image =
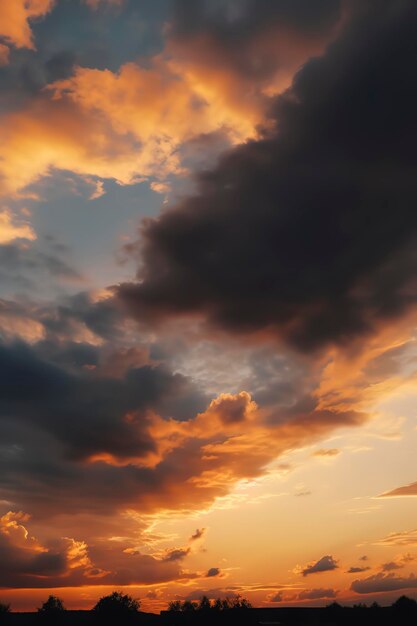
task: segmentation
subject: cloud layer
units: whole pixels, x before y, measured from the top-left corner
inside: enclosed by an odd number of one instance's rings
[[[290,89],[271,104],[271,119],[276,129],[226,155],[215,169],[199,176],[199,192],[143,226],[140,247],[144,261],[138,272],[139,283],[122,285],[118,296],[138,319],[183,315],[201,316],[211,324],[233,333],[272,333],[305,351],[333,343],[342,343],[372,331],[377,324],[397,315],[413,303],[414,247],[416,224],[414,219],[413,180],[405,163],[411,164],[413,119],[417,96],[414,83],[410,79],[410,46],[414,45],[413,19],[416,11],[413,2],[383,3],[377,7],[369,1],[358,7],[355,3],[351,20],[323,57],[309,61],[298,73]],[[368,98],[369,84],[377,97]]]

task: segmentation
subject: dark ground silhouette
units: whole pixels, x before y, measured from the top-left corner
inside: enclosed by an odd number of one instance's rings
[[[61,600],[53,595],[35,612],[29,613],[14,613],[5,605],[0,604],[0,625],[21,626],[90,626],[109,624],[120,626],[132,624],[162,626],[195,626],[219,624],[226,626],[272,626],[277,625],[300,626],[387,625],[398,626],[417,625],[417,602],[405,596],[401,597],[389,607],[382,607],[375,603],[369,607],[363,604],[346,608],[335,602],[325,608],[295,607],[254,608],[244,599],[240,598],[229,600],[220,599],[211,602],[204,596],[198,603],[187,601],[170,603],[169,608],[158,615],[140,611],[140,602],[119,592],[114,592],[110,595],[101,598],[94,608],[88,611],[74,611],[66,610]]]

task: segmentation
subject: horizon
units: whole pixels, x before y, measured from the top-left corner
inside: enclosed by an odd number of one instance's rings
[[[335,600],[325,605],[307,605],[298,603],[263,606],[256,606],[250,605],[243,610],[256,610],[285,609],[312,609],[316,610],[331,609],[334,607],[348,609],[363,610],[376,608],[381,609],[387,609],[392,608],[400,601],[404,600],[413,602],[417,602],[404,594],[397,597],[391,604],[380,604],[376,601],[367,604],[362,602],[349,604],[341,604]],[[92,612],[96,609],[97,603],[88,608],[79,609],[75,608],[67,608],[60,597],[51,594],[41,604],[41,606],[31,611],[14,611],[10,605],[5,605],[11,613],[27,612],[32,613],[39,613],[40,609],[52,598],[56,599],[62,603],[62,608],[58,611],[73,612]],[[174,609],[170,606],[172,602],[158,611],[144,611],[141,606],[141,602],[140,598],[134,598],[128,594],[128,590],[125,590],[127,597],[137,602],[138,606],[136,610],[139,613],[150,613],[156,615],[160,615],[169,613],[176,614],[184,611],[182,608]],[[190,603],[193,605],[196,616],[201,610],[200,603],[206,599],[210,602],[210,609],[214,610],[214,601],[221,598],[216,598],[210,599],[206,596],[202,596]],[[228,599],[233,602],[233,597]],[[246,598],[242,598],[245,603]],[[124,592],[115,592],[122,594]],[[110,593],[106,595],[110,596]]]
[[[414,0],[103,0],[0,0],[0,601],[17,611],[35,610],[50,594],[61,597],[67,609],[84,610],[113,588],[140,599],[143,611],[157,613],[171,602],[243,596],[256,608],[392,603],[403,594],[417,600],[417,444],[416,139],[417,81],[415,77],[417,6]]]

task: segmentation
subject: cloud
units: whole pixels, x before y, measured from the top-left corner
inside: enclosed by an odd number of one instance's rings
[[[18,48],[27,48],[34,49],[33,34],[30,27],[30,20],[42,17],[48,13],[53,7],[54,0],[13,0],[13,2],[8,2],[8,0],[1,0],[0,5],[0,36],[8,43]]]
[[[0,43],[0,66],[8,65],[9,61],[9,57],[10,53],[9,48],[5,45]]]
[[[353,581],[350,588],[357,593],[362,594],[381,592],[385,592],[416,588],[417,586],[417,578],[412,574],[407,577],[398,577],[393,574],[378,573],[367,578]]]
[[[135,63],[124,64],[118,72],[76,66],[71,76],[52,82],[19,110],[5,113],[1,120],[1,142],[0,193],[16,196],[29,185],[35,183],[55,169],[67,170],[86,178],[114,179],[121,184],[134,184],[154,175],[153,188],[159,191],[168,188],[164,179],[169,175],[185,174],[179,147],[202,135],[221,132],[232,142],[242,141],[254,132],[254,122],[247,121],[244,113],[229,109],[208,99],[178,71],[169,67],[163,59],[155,59],[152,67],[145,68]]]
[[[145,414],[150,407],[162,409],[165,402],[173,403],[185,380],[181,375],[172,375],[162,367],[147,366],[129,370],[122,380],[108,377],[100,378],[91,377],[88,372],[83,376],[73,374],[42,359],[35,350],[21,344],[9,346],[0,346],[0,362],[2,397],[0,408],[9,418],[19,419],[46,430],[65,446],[70,457],[84,459],[102,454],[114,455],[115,459],[146,456],[156,452],[155,443],[149,429],[152,420]],[[15,386],[18,379],[20,390]]]
[[[381,569],[386,572],[398,569],[400,569],[404,566],[400,564],[393,561],[385,563],[381,567]]]
[[[16,239],[34,240],[36,239],[36,235],[32,227],[25,221],[18,221],[9,209],[4,208],[0,210],[0,245],[8,244]]]
[[[220,568],[215,567],[211,567],[207,572],[206,577],[216,577],[221,575],[221,571]]]
[[[153,175],[158,179],[151,182],[154,190],[165,193],[169,185],[166,176],[174,174],[183,175],[188,165],[193,168],[201,141],[215,154],[231,144],[239,143],[257,135],[257,127],[264,119],[269,100],[264,90],[281,91],[302,61],[323,49],[340,17],[340,3],[320,0],[313,11],[306,0],[298,0],[296,14],[284,3],[260,6],[252,0],[244,5],[239,20],[228,20],[227,37],[222,32],[222,7],[216,20],[207,19],[205,3],[199,1],[186,11],[177,2],[165,33],[165,48],[142,65],[136,62],[121,63],[117,71],[95,68],[89,58],[77,51],[86,66],[75,66],[76,57],[67,51],[60,51],[43,64],[33,59],[27,60],[30,81],[25,81],[26,106],[2,115],[0,189],[3,194],[16,194],[56,169],[68,170],[85,177],[112,178],[123,184],[132,184]],[[28,20],[46,14],[53,6],[53,0],[17,0],[13,3],[3,2],[3,29],[19,24],[14,40],[16,45],[34,46]],[[122,4],[122,0],[85,0],[91,9]],[[20,76],[8,77],[15,85],[15,91],[23,91]],[[205,22],[210,32],[202,32],[201,27]],[[7,61],[7,49],[3,49],[3,62]]]
[[[256,404],[251,400],[250,395],[246,392],[241,392],[237,395],[227,394],[223,394],[218,398],[212,401],[209,408],[209,412],[226,425],[231,424],[245,422],[256,409]]]
[[[313,454],[313,456],[322,457],[333,457],[339,455],[341,450],[334,448],[331,449],[320,449],[316,450]]]
[[[385,563],[381,565],[381,570],[385,572],[401,569],[407,564],[414,561],[415,557],[409,553],[401,554],[396,556],[394,560]]]
[[[105,4],[117,6],[121,6],[124,2],[126,0],[84,0],[89,7],[93,9],[98,9],[101,4],[105,5]]]
[[[296,76],[290,89],[273,103],[271,121],[277,126],[260,139],[235,148],[221,159],[217,167],[199,176],[197,193],[142,225],[139,248],[144,262],[138,271],[138,282],[121,285],[118,292],[120,300],[137,319],[155,321],[173,316],[192,315],[232,334],[274,334],[305,352],[369,335],[377,326],[404,312],[414,301],[412,282],[415,265],[414,256],[417,221],[413,212],[413,182],[410,176],[405,182],[403,162],[411,163],[413,139],[410,133],[417,97],[411,74],[409,47],[415,38],[411,26],[417,6],[409,0],[398,5],[362,3],[323,56],[307,62]],[[365,84],[371,84],[383,97],[376,99],[365,98]],[[387,173],[382,179],[373,174],[378,169]]]
[[[328,555],[323,557],[316,562],[301,569],[301,572],[304,577],[311,574],[329,571],[331,571],[338,568],[337,562],[332,556]]]
[[[25,450],[25,454],[0,455],[0,490],[5,499],[11,497],[23,508],[37,514],[68,512],[75,506],[79,512],[117,511],[124,507],[150,512],[169,509],[200,509],[227,495],[236,482],[262,475],[269,463],[289,449],[305,445],[341,424],[356,425],[363,417],[357,414],[315,410],[315,403],[280,410],[276,418],[256,405],[248,392],[221,395],[207,404],[207,397],[185,376],[174,374],[165,366],[146,361],[146,354],[110,351],[101,335],[92,335],[103,329],[101,309],[92,316],[91,301],[81,298],[70,300],[73,308],[60,307],[57,317],[53,311],[43,310],[41,315],[31,312],[35,324],[32,348],[21,343],[0,344],[1,398],[0,437],[7,449]],[[51,452],[41,466],[36,459],[46,445]],[[27,489],[28,476],[36,482],[36,489]],[[13,320],[17,314],[11,309],[10,315]],[[99,300],[100,307],[108,302]],[[114,367],[108,368],[109,358]]]
[[[279,603],[283,601],[283,595],[281,591],[278,591],[278,592],[269,596],[268,596],[267,600],[270,602]]]
[[[348,574],[355,573],[361,573],[370,569],[370,567],[366,566],[363,567],[353,566],[349,568],[349,570],[345,573],[350,573]]]
[[[59,577],[66,572],[69,558],[63,544],[59,550],[48,549],[41,544],[33,537],[29,535],[24,524],[28,521],[29,517],[23,513],[8,512],[0,518],[0,553],[1,557],[0,580],[0,585],[4,587],[23,586],[38,586],[41,579]]]
[[[141,537],[120,538],[120,526],[110,535],[109,526],[127,508],[145,516],[168,510],[198,511],[222,500],[238,482],[263,476],[272,462],[289,450],[309,446],[337,427],[361,425],[366,418],[360,398],[368,364],[382,345],[367,344],[367,360],[360,361],[333,350],[324,368],[301,355],[271,355],[277,344],[269,338],[288,336],[291,345],[309,351],[317,334],[320,347],[361,334],[364,319],[371,327],[379,308],[367,300],[376,281],[373,270],[388,251],[387,232],[397,244],[406,210],[400,202],[394,229],[383,208],[373,240],[383,248],[375,251],[365,232],[377,212],[372,202],[379,184],[392,180],[392,189],[381,191],[377,201],[398,199],[397,165],[385,156],[404,158],[405,144],[394,149],[391,134],[376,156],[369,146],[378,136],[371,113],[386,99],[378,59],[398,58],[400,43],[387,40],[384,19],[388,20],[385,4],[373,25],[374,13],[353,20],[330,50],[301,69],[291,90],[278,99],[270,94],[280,92],[302,60],[323,49],[339,20],[339,2],[293,2],[245,2],[235,15],[236,3],[219,3],[218,14],[209,2],[172,21],[167,50],[179,52],[176,58],[157,54],[146,67],[130,62],[116,71],[74,66],[74,56],[57,57],[48,65],[53,84],[2,117],[0,183],[3,192],[16,194],[59,167],[77,172],[101,194],[103,177],[129,185],[144,176],[158,176],[152,187],[162,191],[166,174],[184,174],[182,150],[215,135],[230,145],[258,136],[228,154],[217,167],[200,175],[199,194],[144,225],[144,283],[116,288],[116,296],[82,293],[50,305],[20,300],[0,302],[0,411],[0,497],[33,512],[38,524],[81,524],[94,540],[71,538],[39,546],[39,555],[27,565],[43,579],[36,584],[133,584],[221,576],[220,567],[194,574],[181,571],[181,564],[205,531],[199,528],[186,545],[140,554]],[[244,325],[237,332],[260,332],[269,349],[239,341],[239,350],[232,350],[225,335],[212,339],[216,377],[208,395],[198,368],[185,375],[172,353],[181,343],[196,343],[193,321],[186,322],[189,334],[158,338],[123,316],[122,304],[137,321],[191,312],[209,321],[216,330],[234,329],[240,306]],[[40,253],[29,236],[30,225],[2,218],[8,240],[0,248],[2,268],[18,267],[21,286],[34,266],[56,278],[78,279],[61,255]],[[375,74],[376,91],[385,97],[362,102],[352,74],[354,63],[361,68],[363,84]],[[303,575],[336,569],[336,561],[329,555],[303,569]],[[358,172],[357,124],[365,140],[363,172]],[[233,391],[217,365],[226,351]],[[401,99],[404,84],[393,71],[392,89]],[[406,1],[398,11],[398,32],[404,31]],[[393,177],[369,176],[384,165]],[[402,113],[406,125],[413,97],[411,93]],[[298,222],[312,237],[299,241]],[[383,274],[380,281],[384,289],[396,290]],[[204,40],[212,42],[213,57],[207,55]],[[338,152],[348,133],[347,154]],[[337,119],[329,117],[330,104],[336,105]],[[316,454],[330,457],[335,450],[321,449]],[[392,114],[393,134],[401,122]],[[355,246],[348,246],[349,232],[356,236]],[[315,220],[330,226],[323,234]],[[354,201],[364,197],[365,212]],[[329,588],[301,593],[330,593]],[[363,179],[371,180],[371,188],[364,190]],[[157,284],[168,270],[168,283]],[[253,97],[243,97],[253,83]],[[161,105],[176,103],[167,113]],[[396,109],[389,93],[387,106]],[[236,386],[241,370],[245,381]],[[409,169],[401,167],[402,182]],[[315,187],[316,167],[321,179]],[[26,243],[16,242],[26,232]],[[197,328],[207,337],[207,326]]]
[[[147,361],[146,353],[109,350],[104,338],[109,331],[107,317],[107,300],[92,301],[80,296],[55,310],[29,311],[10,308],[10,319],[33,319],[33,346],[17,343],[0,344],[1,398],[0,436],[6,451],[17,451],[0,457],[0,490],[3,497],[38,515],[70,512],[76,505],[78,513],[107,512],[128,508],[154,513],[159,510],[178,509],[198,510],[227,495],[236,482],[262,475],[269,463],[289,449],[305,445],[340,425],[355,425],[363,420],[358,414],[315,410],[316,402],[279,409],[277,417],[257,406],[248,392],[221,395],[211,401],[185,376],[174,374],[165,366]],[[40,466],[37,459],[46,445],[51,452]],[[36,483],[36,488],[27,489],[29,475]]]
[[[195,577],[192,573],[186,575],[172,562],[162,562],[150,556],[137,553],[122,552],[117,548],[111,547],[107,544],[90,550],[85,542],[66,537],[57,539],[50,536],[51,547],[46,547],[30,534],[27,527],[29,516],[23,513],[9,512],[0,518],[0,552],[1,558],[0,583],[3,588],[47,588],[70,587],[84,585],[151,584]],[[101,568],[101,561],[106,563],[105,569]],[[94,555],[92,559],[90,552]]]
[[[339,1],[318,0],[313,6],[307,0],[297,0],[291,4],[280,0],[276,2],[249,0],[244,3],[223,2],[208,3],[203,0],[197,0],[191,7],[187,0],[177,0],[174,5],[174,13],[168,32],[168,49],[176,62],[196,81],[204,79],[206,90],[210,95],[219,85],[222,99],[238,107],[241,94],[249,117],[262,102],[262,95],[278,92],[287,86],[294,72],[311,56],[319,54],[334,34],[341,15],[341,5]]]
[[[377,542],[376,541],[377,545],[396,546],[417,545],[417,529],[412,530],[395,532],[391,533]]]
[[[195,533],[192,534],[190,538],[190,542],[196,541],[201,539],[205,536],[207,529],[205,528],[200,528],[202,529],[197,528],[195,532]]]
[[[174,548],[166,550],[162,556],[161,560],[165,562],[174,562],[183,560],[190,553],[191,549],[190,547],[182,547],[180,548]]]
[[[330,588],[326,589],[320,588],[314,588],[316,589],[305,590],[301,591],[297,596],[297,600],[311,600],[327,598],[335,598],[338,593],[338,591]]]
[[[34,234],[32,241],[20,239],[13,240],[8,243],[0,244],[0,275],[3,293],[10,295],[17,292],[35,295],[39,298],[44,293],[50,296],[49,289],[63,281],[75,284],[83,284],[84,276],[69,263],[65,253],[55,251],[48,243],[37,241]],[[24,235],[28,237],[31,233],[29,226],[22,225],[14,230],[14,235]],[[8,235],[12,236],[12,231],[8,229]]]
[[[213,588],[209,589],[195,589],[186,595],[185,599],[191,601],[200,600],[204,595],[210,599],[216,599],[218,598],[223,599],[228,598],[232,599],[237,597],[238,593],[235,592],[229,588]]]
[[[378,497],[392,497],[417,496],[417,481],[404,486],[399,487],[390,491],[383,493]]]

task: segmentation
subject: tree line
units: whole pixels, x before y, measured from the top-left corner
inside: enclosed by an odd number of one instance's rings
[[[204,613],[209,614],[231,611],[244,611],[252,608],[251,602],[239,595],[231,598],[227,597],[211,600],[206,596],[202,596],[198,601],[184,600],[178,600],[172,601],[168,604],[167,611],[174,614],[185,613]],[[91,610],[91,612],[101,618],[106,617],[122,618],[135,616],[140,611],[140,601],[117,590],[108,595],[101,597]],[[37,609],[38,616],[55,619],[67,612],[62,599],[51,594],[46,601]],[[357,613],[364,612],[368,613],[383,611],[381,606],[375,602],[369,606],[365,604],[357,604],[352,607],[345,607],[335,601],[326,607],[327,611],[336,615],[347,610]],[[406,596],[401,596],[388,608],[395,610],[398,614],[417,615],[417,601]],[[11,606],[0,602],[0,620],[11,612]]]
[[[248,600],[240,596],[236,596],[232,598],[217,599],[212,601],[206,596],[202,596],[198,602],[190,601],[186,600],[182,602],[178,600],[170,602],[167,611],[178,612],[205,611],[211,610],[216,611],[236,610],[253,608]],[[98,615],[129,615],[137,613],[140,608],[140,601],[126,594],[116,591],[109,595],[103,596],[91,610]],[[46,601],[37,609],[38,614],[43,615],[60,615],[67,610],[65,607],[62,599],[51,594]],[[0,614],[5,614],[10,613],[11,609],[10,605],[0,603]]]

